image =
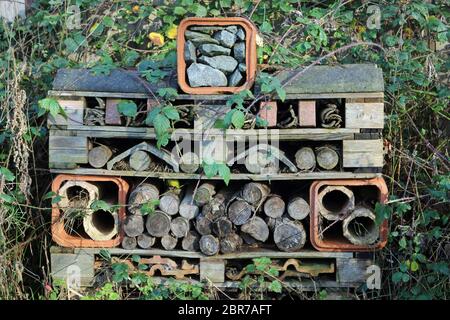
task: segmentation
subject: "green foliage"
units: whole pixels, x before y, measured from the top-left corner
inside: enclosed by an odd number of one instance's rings
[[[215,162],[214,160],[210,159],[204,159],[203,163],[202,164],[203,170],[205,174],[208,178],[213,178],[211,177],[219,176],[222,178],[226,185],[228,185],[231,178],[231,173],[230,169],[225,163]]]
[[[137,106],[135,102],[131,100],[122,100],[118,103],[117,108],[118,112],[126,117],[135,118],[137,114]]]
[[[157,199],[153,199],[155,200],[151,200],[141,205],[140,211],[144,216],[147,215],[154,213],[156,209],[159,204],[159,200]]]
[[[68,116],[66,115],[64,110],[59,104],[57,100],[53,98],[45,98],[40,100],[39,101],[38,105],[40,110],[39,110],[38,114],[39,116],[44,114],[47,112],[54,117],[58,115],[62,115],[65,119]]]
[[[169,141],[171,125],[171,121],[176,121],[181,120],[177,109],[171,104],[167,104],[167,105],[156,107],[151,110],[148,114],[146,120],[146,124],[155,128],[157,139],[157,145],[159,149],[162,146],[166,146]]]

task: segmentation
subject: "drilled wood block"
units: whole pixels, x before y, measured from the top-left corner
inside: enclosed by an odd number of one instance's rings
[[[81,97],[82,98],[64,99],[59,99],[57,100],[59,104],[64,111],[66,115],[66,117],[60,114],[59,114],[54,117],[49,114],[47,123],[50,127],[51,125],[62,126],[76,126],[83,125],[84,121],[84,111],[86,108],[86,102],[85,98]]]
[[[122,99],[118,99],[108,98],[106,100],[105,123],[105,124],[110,125],[121,125],[121,116],[117,108],[117,106],[121,100]]]
[[[316,127],[316,101],[314,100],[303,100],[305,101],[300,100],[298,106],[299,127]]]
[[[347,168],[372,167],[383,167],[383,141],[380,139],[376,140],[343,140],[343,167]]]
[[[260,112],[259,110],[258,116],[262,119],[267,121],[267,127],[275,127],[277,123],[277,102],[275,101],[262,101],[260,105]]]
[[[200,259],[200,280],[206,279],[214,283],[223,283],[225,280],[225,265],[224,260],[218,259]]]
[[[384,103],[364,103],[356,102],[354,103],[345,103],[345,118],[346,128],[380,128],[380,129],[384,127]]]

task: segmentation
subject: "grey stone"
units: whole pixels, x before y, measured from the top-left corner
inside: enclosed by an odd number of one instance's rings
[[[236,59],[240,62],[244,62],[246,57],[246,53],[245,42],[239,42],[234,46],[233,50],[233,54]]]
[[[226,55],[230,55],[231,49],[221,46],[214,44],[202,44],[199,48],[199,49],[201,52],[203,54],[207,56]]]
[[[223,30],[224,30],[224,27],[216,26],[193,26],[189,28],[189,30],[194,31],[210,34],[211,34],[216,31]]]
[[[247,70],[246,64],[244,63],[239,63],[238,68],[240,72],[246,72]]]
[[[229,74],[235,70],[238,63],[234,58],[230,56],[220,55],[221,56],[216,56],[212,57],[204,56],[199,57],[198,61],[206,64],[225,73],[225,74]]]
[[[238,32],[236,34],[237,38],[240,40],[244,41],[246,37],[245,32],[241,27],[239,27]]]
[[[219,44],[219,41],[214,39],[210,36],[208,34],[200,33],[201,32],[186,31],[185,34],[185,36],[187,40],[191,40],[194,45],[199,45],[207,43]]]
[[[241,74],[237,68],[228,78],[228,86],[233,87],[238,86],[241,81],[243,78]]]
[[[238,27],[236,26],[229,26],[225,28],[226,30],[234,34],[236,34],[238,31]]]
[[[219,45],[219,41],[216,40],[211,37],[207,36],[209,37],[200,38],[196,38],[191,40],[194,45],[199,46],[203,44],[214,44]]]
[[[223,30],[216,33],[215,32],[214,39],[215,39],[219,41],[221,45],[226,46],[224,47],[230,48],[235,44],[236,40],[236,35],[226,30]]]
[[[186,63],[191,63],[196,62],[196,48],[192,42],[190,41],[186,41],[188,42],[185,42],[184,54],[184,58]]]
[[[196,63],[192,63],[187,70],[187,74],[189,81],[190,86],[193,87],[218,86],[219,87],[227,85],[227,79],[224,73],[207,65]]]

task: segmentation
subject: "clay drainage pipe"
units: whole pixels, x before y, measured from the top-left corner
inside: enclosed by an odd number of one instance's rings
[[[107,211],[103,210],[89,211],[83,219],[83,226],[85,231],[92,240],[100,241],[105,240],[110,240],[115,237],[118,233],[119,229],[119,224],[118,213],[114,211],[112,212]]]
[[[357,245],[369,245],[374,244],[378,240],[379,236],[379,229],[375,222],[375,214],[370,210],[366,208],[362,207],[357,207],[348,217],[344,219],[343,224],[343,234],[352,244]]]
[[[318,200],[319,212],[325,219],[334,221],[337,220],[343,220],[350,211],[354,209],[355,203],[355,198],[353,193],[350,189],[343,186],[326,186],[318,195]]]

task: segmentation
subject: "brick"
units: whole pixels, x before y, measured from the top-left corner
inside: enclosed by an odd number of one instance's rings
[[[316,101],[314,100],[306,100],[302,101],[299,101],[298,107],[299,125],[301,127],[316,127]]]
[[[264,101],[266,102],[261,102],[260,106],[260,110],[258,114],[260,118],[266,120],[267,122],[267,127],[275,127],[277,123],[277,102],[275,101]]]

